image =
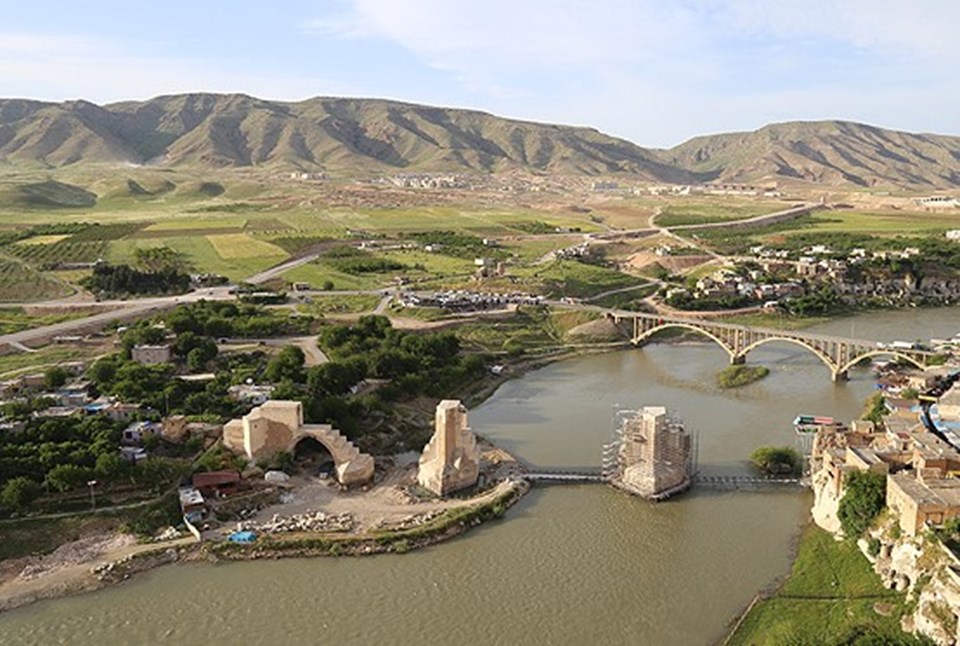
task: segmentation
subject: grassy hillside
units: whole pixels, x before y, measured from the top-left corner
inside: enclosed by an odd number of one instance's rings
[[[176,166],[199,165],[210,167],[275,166],[349,175],[386,172],[494,172],[518,169],[574,174],[629,173],[657,181],[686,181],[690,175],[661,162],[654,154],[634,144],[590,129],[511,120],[476,111],[440,108],[373,99],[316,98],[294,103],[267,101],[243,95],[187,94],[100,106],[79,100],[56,104],[17,100],[0,100],[0,157],[15,162],[38,162],[52,167],[103,162]],[[135,183],[120,188],[132,196],[155,195],[157,190]]]
[[[701,179],[710,181],[751,182],[795,180],[831,185],[881,186],[927,188],[946,188],[960,186],[960,137],[899,132],[861,124],[839,121],[773,123],[753,132],[730,133],[697,137],[660,154],[664,162],[695,172]]]

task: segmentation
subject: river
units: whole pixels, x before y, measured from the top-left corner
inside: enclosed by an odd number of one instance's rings
[[[806,517],[811,497],[796,489],[760,492],[697,490],[663,503],[651,504],[601,485],[538,486],[505,517],[452,541],[410,554],[336,559],[326,558],[165,567],[137,577],[123,586],[81,596],[44,602],[0,616],[0,644],[123,644],[233,642],[248,644],[388,643],[393,644],[701,644],[721,638],[729,621],[755,594],[789,569],[791,540]],[[756,445],[793,443],[791,420],[798,412],[853,418],[874,386],[868,372],[852,370],[850,382],[834,385],[826,368],[811,354],[793,345],[765,345],[747,358],[772,368],[768,378],[733,392],[716,389],[714,375],[727,364],[724,351],[706,344],[653,344],[642,349],[589,357],[552,365],[503,385],[492,398],[470,413],[471,427],[538,467],[597,466],[601,444],[609,439],[614,408],[653,404],[671,407],[699,437],[700,470],[707,473],[746,473],[745,457]],[[875,313],[820,325],[813,331],[885,340],[951,336],[960,330],[960,308]]]

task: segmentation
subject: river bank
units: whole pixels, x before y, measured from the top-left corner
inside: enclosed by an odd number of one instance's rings
[[[838,540],[809,521],[801,532],[790,574],[770,593],[761,593],[736,622],[731,632],[723,642],[724,646],[799,644],[849,644],[851,639],[863,639],[890,645],[920,645],[921,641],[901,631],[899,620],[904,611],[905,595],[885,588],[867,560],[854,542]]]
[[[54,556],[53,563],[34,562],[26,565],[20,573],[0,583],[0,613],[39,601],[95,591],[125,582],[133,576],[167,564],[327,556],[363,556],[388,553],[401,554],[455,538],[485,522],[500,518],[529,491],[530,485],[525,480],[517,478],[501,482],[491,490],[420,523],[409,527],[368,531],[354,535],[323,532],[301,532],[282,535],[265,535],[252,545],[226,542],[198,542],[192,537],[138,544],[132,535],[101,537],[102,549],[93,549],[82,558],[66,559]],[[77,550],[69,544],[59,549]]]

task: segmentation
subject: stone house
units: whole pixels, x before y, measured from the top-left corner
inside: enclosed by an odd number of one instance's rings
[[[138,345],[133,348],[131,352],[131,358],[138,363],[145,365],[160,365],[170,363],[173,355],[172,346],[168,344],[163,344],[159,345]]]

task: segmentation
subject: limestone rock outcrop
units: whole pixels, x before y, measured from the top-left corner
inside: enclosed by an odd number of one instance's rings
[[[435,414],[435,430],[433,435],[420,456],[417,480],[421,486],[439,496],[472,486],[477,482],[479,475],[479,452],[474,435],[467,425],[467,410],[459,400],[443,400],[438,404]]]

